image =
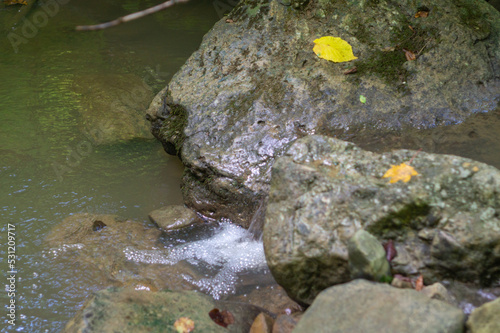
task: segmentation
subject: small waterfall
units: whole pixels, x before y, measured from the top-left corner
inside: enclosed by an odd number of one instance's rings
[[[236,287],[241,282],[240,274],[255,274],[262,275],[269,274],[264,254],[262,242],[253,239],[252,235],[247,230],[228,221],[220,221],[215,228],[215,232],[206,238],[186,242],[170,248],[150,250],[139,250],[129,246],[123,251],[126,259],[134,262],[152,264],[175,265],[182,260],[196,267],[204,275],[197,276],[181,275],[185,280],[217,299],[236,292]]]
[[[262,240],[265,213],[267,206],[267,196],[260,201],[256,210],[252,217],[248,230],[234,224],[228,220],[222,219],[216,222],[212,222],[211,226],[201,226],[201,236],[185,238],[177,233],[171,233],[169,242],[176,245],[163,249],[138,250],[130,246],[124,250],[124,254],[127,259],[139,263],[173,265],[183,261],[197,268],[204,275],[194,276],[182,274],[184,279],[210,295],[215,299],[219,299],[236,292],[237,286],[243,284],[242,276],[259,275],[259,280],[273,280],[269,272],[265,258]],[[182,242],[177,241],[178,236],[182,238]]]

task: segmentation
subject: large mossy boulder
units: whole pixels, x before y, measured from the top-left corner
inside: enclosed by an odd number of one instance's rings
[[[211,218],[227,217],[246,227],[260,200],[268,192],[271,166],[294,140],[312,133],[341,135],[347,129],[367,127],[381,129],[425,128],[458,123],[475,113],[489,111],[495,108],[500,99],[500,13],[484,1],[469,0],[403,1],[315,0],[294,5],[278,0],[243,0],[205,36],[200,49],[193,54],[157,99],[149,114],[155,136],[161,140],[168,152],[180,155],[186,167],[183,190],[186,204]],[[357,60],[347,63],[334,63],[319,58],[312,51],[314,39],[328,35],[340,37],[352,45]],[[417,56],[415,61],[406,60],[405,51],[410,51]],[[414,17],[421,10],[429,12],[427,17]],[[347,75],[343,74],[355,66],[357,73]],[[359,102],[362,94],[366,99],[366,103]]]
[[[447,278],[491,286],[500,276],[500,171],[493,167],[461,157],[403,150],[380,154],[365,151],[351,143],[323,136],[309,136],[296,141],[286,153],[274,163],[263,237],[266,258],[271,271],[277,282],[284,287],[292,298],[309,305],[318,293],[329,286],[350,281],[351,275],[348,258],[348,242],[357,230],[364,229],[383,243],[392,239],[398,254],[391,262],[392,272],[408,276],[423,275],[426,285]],[[382,177],[392,165],[409,164],[419,173],[407,182],[390,183],[388,179]]]
[[[464,331],[465,316],[461,310],[444,302],[431,299],[414,290],[393,288],[388,285],[360,280],[356,280],[347,284],[331,287],[319,294],[317,298],[304,314],[293,332],[298,333],[331,333],[352,332],[375,333],[379,332],[392,333],[459,333]]]

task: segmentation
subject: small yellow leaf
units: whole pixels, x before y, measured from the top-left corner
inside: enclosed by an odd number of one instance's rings
[[[408,182],[411,178],[413,176],[419,175],[418,174],[413,167],[404,163],[401,164],[397,166],[393,165],[392,164],[390,169],[383,175],[383,178],[390,178],[390,183],[395,183],[399,181],[400,180],[404,182]]]
[[[313,48],[313,52],[319,57],[330,61],[337,62],[345,62],[357,59],[353,54],[352,48],[350,44],[338,37],[327,36],[314,40],[315,45]]]
[[[174,327],[177,331],[179,333],[188,333],[193,331],[194,329],[194,321],[187,317],[181,317],[174,323]]]

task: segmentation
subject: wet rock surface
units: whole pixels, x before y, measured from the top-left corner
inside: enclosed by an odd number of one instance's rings
[[[415,14],[420,8],[411,1],[395,2],[348,1],[342,2],[320,1],[300,2],[300,5],[286,6],[279,1],[243,1],[230,13],[228,23],[222,19],[205,37],[201,46],[174,77],[161,97],[156,111],[150,113],[154,133],[169,153],[179,154],[186,166],[184,178],[184,197],[187,205],[209,217],[226,217],[246,227],[260,199],[268,193],[271,166],[294,140],[310,133],[341,134],[352,127],[376,128],[382,132],[389,129],[424,128],[461,122],[474,113],[493,110],[499,101],[500,14],[485,2],[440,0],[426,5],[430,16],[415,18]],[[325,35],[340,36],[352,45],[358,60],[344,64],[335,64],[318,58],[312,51],[312,40]],[[403,49],[410,50],[419,56],[415,61],[407,61]],[[357,74],[344,75],[345,70],[357,66]],[[360,103],[359,95],[366,96],[366,103]]]
[[[122,219],[114,215],[92,214],[81,213],[70,216],[54,227],[45,240],[47,246],[46,255],[54,258],[53,260],[63,266],[70,265],[76,271],[83,272],[86,277],[83,281],[89,283],[92,288],[102,288],[127,285],[143,290],[180,289],[196,289],[193,285],[183,279],[182,274],[198,278],[199,274],[188,265],[180,263],[175,266],[152,263],[146,264],[130,258],[129,253],[135,251],[149,251],[162,245],[160,239],[161,231],[155,228],[148,228],[143,223]]]
[[[195,331],[204,332],[222,332],[247,333],[255,317],[260,313],[261,309],[250,305],[224,302],[216,302],[208,296],[190,291],[162,291],[158,292],[138,291],[131,289],[111,288],[97,292],[91,297],[77,314],[66,326],[63,332],[67,333],[86,332],[98,332],[102,333],[113,332],[133,333],[150,332],[177,332],[173,325],[180,317],[186,317],[194,321]],[[234,318],[234,323],[225,328],[216,324],[209,316],[209,312],[215,308],[225,309],[231,312]]]
[[[236,297],[231,297],[230,300],[248,303],[258,306],[265,309],[271,313],[278,315],[284,314],[299,313],[302,311],[302,307],[288,297],[285,290],[281,287],[272,283],[268,283],[268,285],[262,285],[264,281],[261,280],[261,285],[249,292],[243,295],[239,295]]]
[[[201,223],[204,221],[196,215],[196,213],[182,205],[170,205],[154,211],[150,212],[149,215],[150,220],[154,223],[160,228],[166,231],[174,230],[186,227],[195,223]]]
[[[291,333],[295,327],[302,316],[303,314],[304,313],[300,312],[289,315],[281,315],[277,317],[274,323],[272,332],[275,333]]]
[[[139,77],[131,74],[123,75],[101,75],[94,75],[81,76],[75,82],[73,89],[80,97],[81,130],[96,144],[109,144],[132,139],[149,139],[153,138],[150,132],[148,123],[146,119],[146,111],[150,102],[153,98],[153,93],[150,87]]]
[[[364,280],[354,280],[353,282],[328,288],[318,295],[316,299],[301,318],[293,332],[297,333],[322,332],[334,333],[339,332],[366,332],[409,333],[454,332],[458,333],[464,331],[465,316],[461,310],[446,303],[437,300],[433,300],[413,290],[393,288],[385,284],[375,283]]]
[[[423,274],[425,285],[449,278],[481,285],[494,285],[500,276],[498,265],[500,258],[500,172],[496,168],[461,157],[403,150],[380,154],[365,151],[350,143],[323,136],[310,136],[296,141],[284,156],[277,160],[274,166],[263,237],[267,262],[277,282],[297,301],[309,304],[320,291],[332,285],[348,282],[350,278],[347,243],[357,230],[365,229],[382,242],[393,240],[398,255],[391,261],[392,273],[413,277]],[[393,184],[381,177],[390,167],[404,162],[411,164],[419,174],[406,183],[400,181]]]

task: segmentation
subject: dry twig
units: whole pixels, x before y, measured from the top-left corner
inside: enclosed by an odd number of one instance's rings
[[[100,30],[105,29],[111,27],[149,15],[162,10],[171,6],[178,3],[186,2],[190,0],[171,0],[163,3],[138,12],[133,13],[102,24],[82,26],[77,26],[76,29],[78,31],[85,31]]]

